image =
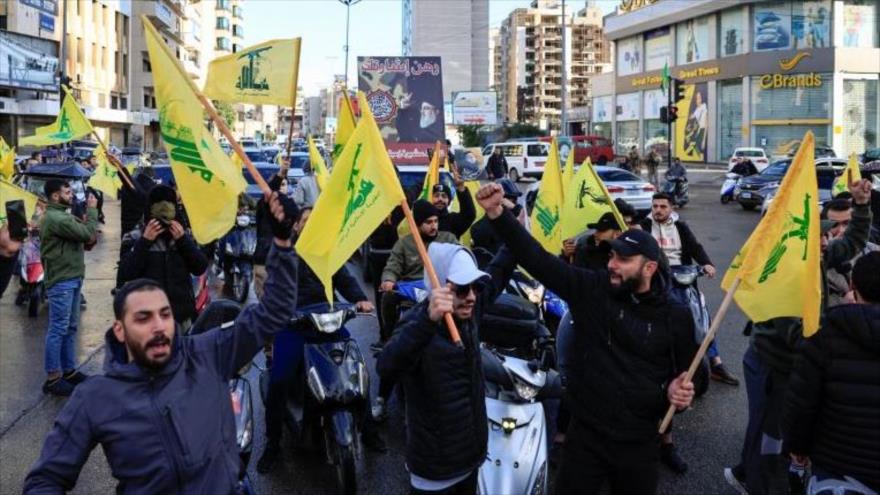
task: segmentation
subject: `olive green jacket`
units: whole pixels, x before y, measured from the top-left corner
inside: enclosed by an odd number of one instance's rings
[[[45,285],[47,289],[51,287],[56,283],[65,280],[84,277],[85,272],[84,253],[84,244],[88,242],[96,235],[97,227],[98,211],[94,208],[88,208],[87,213],[88,220],[84,223],[66,211],[67,207],[61,204],[49,203],[40,230],[41,256],[45,274]]]

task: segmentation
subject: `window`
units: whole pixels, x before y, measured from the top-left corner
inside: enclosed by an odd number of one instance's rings
[[[151,68],[151,64],[149,58],[145,55],[142,60],[142,71],[148,73],[152,72]]]
[[[548,146],[544,144],[532,144],[527,146],[527,155],[531,157],[540,157],[548,155]]]
[[[119,104],[118,97],[114,95],[111,95],[111,109],[118,109]]]
[[[848,156],[852,153],[862,153],[868,149],[878,147],[878,131],[880,131],[880,118],[878,118],[878,101],[880,97],[877,80],[844,80],[843,84],[844,156]]]
[[[216,29],[227,30],[229,30],[230,26],[230,22],[228,18],[226,17],[218,17],[216,20]]]
[[[243,10],[241,6],[233,6],[233,17],[240,19],[243,19]]]
[[[518,157],[522,156],[523,150],[522,145],[514,145],[510,146],[501,146],[502,154],[506,157]]]
[[[831,19],[831,9],[830,0],[792,1],[777,1],[759,3],[753,7],[754,19],[753,47],[755,51],[827,47],[831,44],[829,38]]]
[[[231,51],[231,42],[229,38],[221,37],[216,39],[216,49],[224,51]]]
[[[234,25],[233,28],[233,36],[242,38],[244,37],[243,28],[241,25]]]
[[[231,4],[230,0],[217,0],[215,9],[217,10],[221,10],[230,11],[231,9]]]
[[[641,57],[641,37],[633,37],[621,40],[617,44],[617,63],[618,73],[623,76],[641,72],[642,68]]]
[[[740,54],[745,52],[744,39],[744,35],[746,27],[746,19],[745,10],[741,7],[724,11],[721,13],[718,45],[720,56],[725,57]]]
[[[120,97],[120,109],[124,109],[123,110],[127,109],[128,106],[127,97]]]
[[[742,80],[732,80],[730,81],[719,81],[717,85],[718,103],[717,119],[719,159],[725,159],[730,156],[736,148],[743,145],[742,138]]]
[[[645,33],[645,70],[649,71],[662,69],[667,64],[672,67],[672,38],[669,26],[651,31]]]
[[[709,16],[693,19],[678,24],[676,30],[677,36],[677,65],[681,65],[698,62],[714,58],[714,54],[710,53],[709,46],[709,38],[710,34],[709,23]]]
[[[837,29],[835,45],[846,47],[863,47],[867,48],[878,47],[878,6],[875,0],[846,0],[843,9],[843,24],[842,29]]]

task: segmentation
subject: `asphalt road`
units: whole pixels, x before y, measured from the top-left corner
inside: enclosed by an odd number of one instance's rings
[[[42,309],[39,318],[28,319],[25,309],[13,306],[14,292],[18,282],[13,278],[11,288],[0,302],[0,457],[0,494],[20,493],[24,476],[39,454],[43,440],[65,400],[41,395],[40,387],[43,381],[42,356],[46,322],[46,308]],[[744,386],[736,388],[714,383],[708,393],[688,412],[675,417],[674,439],[691,468],[685,476],[677,476],[661,467],[660,494],[734,494],[723,480],[722,469],[737,462],[746,421],[746,400]],[[742,211],[736,204],[721,206],[717,194],[723,176],[720,172],[700,171],[691,174],[691,203],[679,213],[692,227],[722,274],[734,255],[758,221],[758,213]],[[109,224],[104,226],[101,241],[87,256],[87,279],[84,287],[89,307],[83,314],[78,339],[78,356],[86,373],[99,373],[104,358],[103,337],[111,322],[112,312],[109,292],[114,283],[118,244],[118,205],[109,201],[105,208]],[[263,415],[257,389],[257,369],[253,368],[248,376],[254,387],[257,424],[254,455],[249,469],[258,494],[304,494],[327,493],[332,489],[332,471],[318,459],[286,452],[281,466],[269,476],[258,475],[255,470],[256,460],[264,444]],[[361,493],[403,494],[407,492],[408,478],[404,465],[404,424],[398,406],[392,402],[391,416],[381,429],[391,452],[383,455],[365,454],[357,465]],[[717,340],[726,363],[732,371],[741,377],[741,357],[748,341],[740,334],[746,319],[734,306],[723,323]],[[84,468],[73,494],[111,493],[115,487],[101,449],[95,449]],[[349,327],[367,357],[371,372],[375,364],[367,346],[376,339],[378,332],[375,318],[357,318]],[[723,298],[718,279],[700,281],[710,309],[713,313]],[[372,385],[375,397],[377,382],[374,378]]]

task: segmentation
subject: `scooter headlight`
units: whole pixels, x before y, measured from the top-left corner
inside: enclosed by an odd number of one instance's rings
[[[326,393],[322,384],[319,376],[316,369],[313,366],[309,368],[307,375],[307,379],[308,385],[311,391],[314,396],[319,402],[323,403],[326,397]]]
[[[416,301],[420,303],[426,299],[428,295],[428,291],[424,289],[419,288],[415,288],[413,289]]]
[[[238,215],[236,219],[236,225],[240,227],[246,227],[250,225],[250,217],[247,215]]]
[[[517,424],[516,418],[510,418],[506,417],[501,420],[501,427],[505,434],[509,434],[513,432],[516,428]]]
[[[537,395],[540,389],[522,380],[515,376],[513,376],[513,381],[514,387],[518,396],[523,400],[530,401],[534,399]]]
[[[523,290],[527,296],[528,300],[534,304],[539,304],[543,301],[545,290],[544,286],[538,283],[535,287],[531,287],[526,285],[523,286]]]
[[[330,334],[335,332],[342,326],[345,313],[345,310],[341,310],[328,313],[313,313],[309,315],[315,327],[321,332]]]

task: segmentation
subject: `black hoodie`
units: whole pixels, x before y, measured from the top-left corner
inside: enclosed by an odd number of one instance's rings
[[[819,332],[805,340],[795,361],[783,415],[783,431],[786,450],[809,456],[814,465],[839,476],[851,476],[875,490],[880,492],[880,304],[847,304],[829,309]]]

